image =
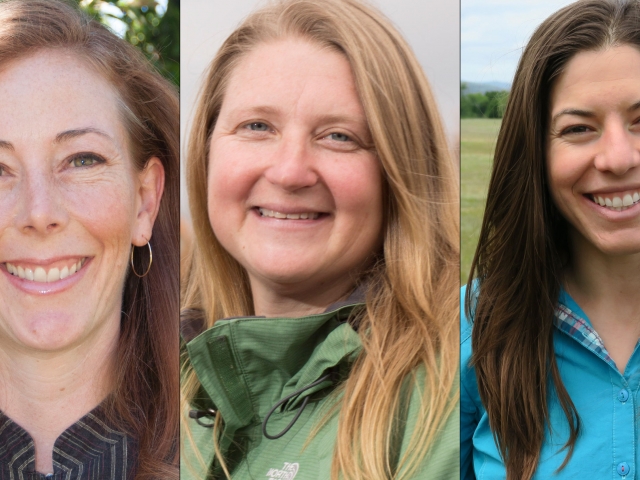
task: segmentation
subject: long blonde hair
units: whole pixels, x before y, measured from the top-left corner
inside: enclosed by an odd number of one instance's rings
[[[194,232],[193,254],[183,290],[183,308],[203,309],[207,328],[223,317],[253,315],[252,297],[246,272],[221,246],[211,229],[207,209],[208,144],[224,98],[227,83],[234,68],[255,46],[285,38],[299,38],[342,53],[349,61],[385,181],[384,243],[378,264],[368,273],[366,311],[359,330],[364,348],[343,387],[338,432],[331,475],[333,479],[409,478],[427,454],[438,429],[454,408],[457,395],[455,383],[458,360],[458,289],[459,241],[457,176],[427,80],[407,43],[380,12],[356,0],[286,0],[275,2],[249,16],[225,42],[211,64],[201,90],[187,150],[187,178]],[[393,458],[394,413],[400,406],[403,383],[419,366],[424,366],[426,381],[420,416],[406,454],[396,463]],[[199,384],[193,370],[183,375],[183,402],[192,399]]]

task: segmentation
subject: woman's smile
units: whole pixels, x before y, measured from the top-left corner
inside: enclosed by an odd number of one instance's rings
[[[140,178],[133,165],[116,93],[111,85],[74,54],[63,51],[45,51],[17,60],[0,71],[0,182],[0,290],[0,348],[20,345],[38,349],[57,349],[68,348],[98,331],[110,332],[119,326],[123,284],[126,277],[131,245],[138,225]]]
[[[632,46],[619,46],[600,51],[587,51],[579,53],[570,60],[552,90],[550,135],[547,153],[548,176],[551,194],[557,207],[573,229],[598,249],[609,254],[640,253],[640,52]]]
[[[49,283],[64,279],[80,271],[86,262],[88,257],[74,257],[70,259],[49,261],[38,262],[19,260],[10,261],[5,262],[5,268],[11,274],[25,280],[43,283]]]
[[[303,296],[318,292],[331,285],[346,291],[380,249],[382,242],[382,176],[380,163],[372,146],[367,122],[355,85],[349,62],[342,54],[294,38],[261,45],[241,60],[231,76],[210,142],[208,182],[208,208],[211,225],[219,242],[247,270],[259,312],[261,292],[279,292],[275,295]]]

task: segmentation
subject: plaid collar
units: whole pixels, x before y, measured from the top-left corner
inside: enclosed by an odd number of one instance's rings
[[[586,315],[563,288],[554,314],[554,326],[563,333],[567,335],[608,363],[617,370],[615,364],[608,353],[599,334],[593,328],[588,320]]]

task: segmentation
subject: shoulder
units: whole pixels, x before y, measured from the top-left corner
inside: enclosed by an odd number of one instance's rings
[[[449,408],[446,417],[443,418],[435,432],[428,451],[409,478],[459,478],[459,440],[460,436],[458,375],[454,381],[454,390],[449,393]],[[407,405],[405,429],[401,444],[399,459],[409,452],[414,435],[420,435],[419,426],[424,424],[422,409],[429,401],[428,396],[442,394],[425,389],[426,373],[423,366],[415,370],[412,375],[413,379]],[[409,464],[402,464],[400,471],[408,471]]]

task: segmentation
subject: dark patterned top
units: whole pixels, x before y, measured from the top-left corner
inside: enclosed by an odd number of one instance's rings
[[[35,447],[32,437],[23,429],[0,411],[0,480],[134,480],[138,450],[136,441],[123,432],[118,431],[110,426],[101,406],[98,406],[67,429],[55,441],[53,451],[53,473],[47,475],[35,472]]]

